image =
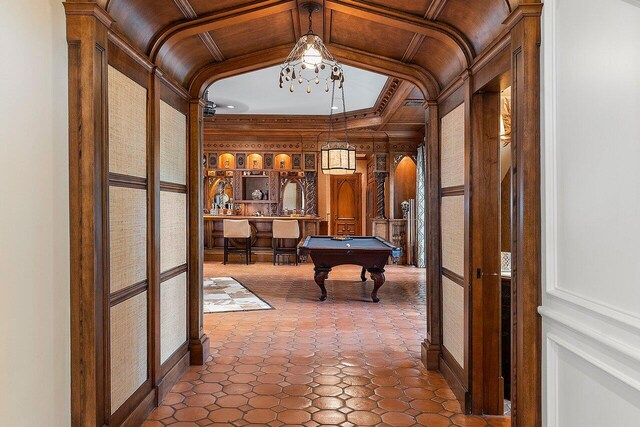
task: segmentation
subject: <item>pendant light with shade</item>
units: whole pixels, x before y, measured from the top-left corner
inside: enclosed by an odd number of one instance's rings
[[[331,175],[345,175],[354,174],[356,170],[356,148],[349,144],[347,130],[347,122],[346,107],[344,95],[344,87],[339,85],[342,97],[342,111],[344,122],[344,141],[338,140],[333,132],[333,112],[336,106],[334,103],[335,99],[336,79],[332,80],[332,98],[329,122],[329,130],[327,144],[321,148],[321,169],[324,174]]]

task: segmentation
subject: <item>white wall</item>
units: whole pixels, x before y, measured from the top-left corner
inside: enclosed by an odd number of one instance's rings
[[[544,172],[543,193],[545,293],[540,311],[543,316],[543,366],[545,377],[543,397],[546,425],[550,427],[628,426],[637,425],[640,418],[640,221],[640,30],[640,0],[547,0],[543,12],[543,98],[544,138],[543,156]]]
[[[67,64],[63,5],[60,0],[0,0],[0,140],[0,425],[16,427],[27,426],[70,426],[69,256],[67,112]]]

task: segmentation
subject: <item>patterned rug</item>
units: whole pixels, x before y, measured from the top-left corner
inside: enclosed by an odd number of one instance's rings
[[[215,277],[206,279],[203,284],[204,292],[204,313],[214,313],[243,311],[264,310],[274,309],[273,307],[237,281],[231,277]]]

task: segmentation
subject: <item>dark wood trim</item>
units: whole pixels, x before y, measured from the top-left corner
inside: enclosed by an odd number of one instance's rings
[[[512,401],[516,404],[512,408],[513,425],[519,427],[529,426],[538,427],[542,425],[541,405],[542,363],[542,349],[541,318],[537,311],[541,301],[542,283],[541,243],[542,236],[541,219],[540,105],[540,69],[541,17],[542,3],[528,3],[517,7],[504,24],[511,26],[512,80],[512,204],[512,313],[513,317],[512,338]]]
[[[162,85],[157,74],[153,72],[148,74],[149,84],[148,109],[147,120],[148,120],[147,170],[149,179],[148,194],[148,222],[147,245],[149,290],[148,341],[152,344],[149,350],[148,363],[151,371],[150,376],[155,388],[162,379],[160,367],[161,317],[160,309],[161,305],[160,294],[160,171],[160,90]]]
[[[464,79],[460,79],[455,87],[452,87],[452,90],[443,93],[438,97],[439,111],[439,118],[441,119],[465,102],[465,94],[464,85],[465,81]]]
[[[161,366],[161,378],[163,378],[174,368],[177,363],[181,361],[188,352],[188,340],[184,340],[186,341],[180,345],[172,354]]]
[[[460,185],[458,186],[446,187],[441,189],[441,197],[463,196],[465,195],[465,187],[464,185]]]
[[[168,75],[158,68],[154,68],[154,73],[160,80],[161,84],[159,85],[160,99],[186,115],[188,114],[188,100],[189,96],[185,89],[169,77]]]
[[[464,370],[454,358],[445,346],[443,345],[441,349],[440,363],[439,364],[441,373],[447,382],[452,391],[461,405],[462,412],[467,414],[469,405],[467,401],[468,389],[462,381],[461,378],[465,378]]]
[[[109,425],[118,426],[136,426],[142,424],[155,405],[155,396],[156,392],[149,377],[110,417],[110,421]]]
[[[187,193],[187,185],[173,183],[162,181],[160,183],[160,191],[164,191],[178,193]]]
[[[188,264],[185,264],[178,266],[161,273],[160,276],[160,282],[162,283],[188,271]]]
[[[111,37],[109,41],[108,52],[109,65],[128,77],[147,90],[149,89],[149,83],[148,79],[149,71],[148,64],[139,62],[134,56],[130,55],[131,51],[121,49],[122,43],[117,44],[112,41],[119,38],[115,37]]]
[[[172,388],[180,379],[188,369],[189,363],[189,352],[187,351],[180,359],[164,372],[157,385],[157,403],[161,402],[171,390]]]
[[[200,98],[189,100],[188,131],[188,197],[188,320],[189,324],[188,329],[190,360],[191,365],[203,365],[206,361],[210,354],[209,339],[203,330],[203,263],[204,259],[203,242],[203,219],[201,213],[203,202],[202,156],[203,152],[202,130],[203,126],[203,109],[204,103]]]
[[[69,153],[69,194],[70,228],[70,330],[71,352],[71,424],[80,426],[103,425],[108,421],[105,416],[104,339],[105,303],[103,291],[104,255],[102,238],[104,231],[104,207],[103,199],[105,191],[104,168],[102,154],[107,140],[106,103],[107,81],[106,76],[107,52],[107,28],[112,22],[108,15],[95,3],[64,3],[67,25],[68,61]]]
[[[467,284],[465,281],[464,277],[446,268],[442,267],[441,272],[442,270],[442,276],[443,276],[460,286],[464,288],[467,288]]]
[[[139,282],[114,292],[109,296],[109,306],[112,307],[121,303],[147,290],[148,290],[148,280],[144,280]]]
[[[119,187],[134,188],[138,189],[147,190],[147,178],[133,176],[116,173],[108,172],[108,185],[113,186]]]
[[[501,303],[500,251],[500,152],[501,148],[500,135],[500,91],[474,94],[472,100],[472,114],[470,126],[472,131],[470,210],[470,256],[470,283],[473,290],[470,303],[471,335],[470,351],[471,377],[471,412],[475,414],[503,415],[504,390],[502,389],[501,356],[501,320],[502,308]],[[481,274],[473,273],[481,270]]]
[[[115,28],[110,28],[108,35],[109,42],[116,46],[124,53],[149,72],[153,69],[154,65],[142,51],[135,47]]]
[[[425,226],[426,238],[426,263],[427,303],[426,311],[427,321],[427,335],[422,346],[422,361],[426,368],[432,370],[439,369],[442,339],[441,272],[441,257],[440,190],[440,127],[439,108],[436,102],[429,102],[426,112],[426,144],[425,161],[426,165],[425,182],[425,202],[426,222]]]

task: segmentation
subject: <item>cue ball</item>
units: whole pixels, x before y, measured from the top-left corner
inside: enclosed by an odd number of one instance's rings
[[[347,243],[346,245],[347,247],[351,247],[351,245]]]

